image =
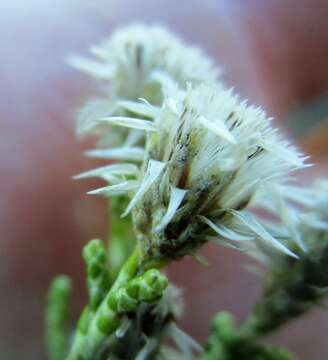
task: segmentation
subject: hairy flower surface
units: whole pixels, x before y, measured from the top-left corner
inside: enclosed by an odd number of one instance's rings
[[[78,131],[82,135],[95,129],[95,119],[112,114],[120,114],[125,112],[118,101],[125,100],[135,100],[142,98],[153,104],[161,104],[163,96],[162,89],[162,84],[176,83],[184,89],[187,81],[196,84],[202,82],[215,82],[218,75],[218,70],[213,64],[212,60],[205,56],[199,48],[187,46],[172,33],[160,26],[149,26],[138,24],[117,31],[107,40],[98,46],[91,47],[91,53],[95,56],[96,60],[75,57],[70,59],[70,64],[100,80],[103,85],[106,94],[105,98],[90,102],[80,111]],[[103,136],[104,131],[100,128],[100,132]],[[131,144],[131,138],[127,141]]]
[[[125,191],[131,196],[131,200],[123,216],[132,211],[134,226],[141,245],[144,259],[176,259],[193,252],[208,239],[228,245],[252,241],[260,241],[288,254],[294,255],[283,243],[270,234],[250,212],[246,211],[251,205],[252,199],[257,191],[265,192],[266,188],[279,181],[291,171],[303,167],[303,157],[270,126],[270,121],[261,109],[248,106],[230,91],[223,90],[214,86],[200,85],[183,91],[170,87],[160,109],[148,104],[146,114],[152,115],[150,120],[139,118],[143,115],[141,107],[138,118],[112,118],[103,120],[118,125],[142,129],[147,132],[146,145],[143,164],[140,170],[135,166],[130,164],[113,165],[86,173],[80,176],[101,176],[105,179],[115,175],[116,184],[91,192],[111,195]],[[123,166],[119,180],[114,170],[119,166]],[[133,166],[134,174],[128,178],[130,174]]]

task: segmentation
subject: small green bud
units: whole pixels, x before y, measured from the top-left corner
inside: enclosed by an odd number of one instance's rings
[[[235,326],[235,322],[233,317],[230,313],[226,312],[221,312],[215,316],[213,323],[213,329],[212,331],[216,333],[223,341],[229,341],[234,336],[236,331]]]
[[[136,310],[136,309],[138,305],[138,301],[127,294],[125,287],[122,287],[118,292],[118,312],[130,312]]]
[[[95,257],[97,262],[103,264],[105,264],[107,260],[107,254],[104,248],[100,248],[98,251],[98,252]]]
[[[102,268],[98,262],[94,261],[92,261],[89,266],[88,269],[88,273],[93,279],[97,278],[100,274],[102,270]]]
[[[161,296],[163,291],[168,285],[168,280],[159,270],[155,269],[151,269],[141,276],[140,280],[140,293],[139,297],[141,301],[151,302],[155,300]]]
[[[126,291],[129,296],[136,299],[139,298],[139,291],[140,285],[138,280],[137,279],[133,279],[129,281],[126,286]]]
[[[146,282],[149,286],[153,286],[157,281],[159,277],[160,273],[157,269],[151,269],[147,271],[143,276]]]
[[[116,291],[117,292],[110,293],[107,301],[107,305],[109,309],[115,312],[117,311],[118,307],[118,292]]]
[[[83,256],[86,262],[90,261],[89,260],[94,258],[94,257],[97,253],[103,246],[102,242],[98,239],[93,239],[84,247],[83,252]]]
[[[108,335],[115,331],[119,324],[120,320],[117,318],[110,318],[104,315],[101,315],[97,321],[97,326],[99,331],[106,335]]]

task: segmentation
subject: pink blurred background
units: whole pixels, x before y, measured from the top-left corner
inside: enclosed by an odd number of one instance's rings
[[[92,92],[93,86],[88,79],[65,65],[65,58],[72,53],[85,53],[88,46],[101,40],[117,27],[134,21],[159,22],[174,30],[188,42],[200,45],[223,66],[226,81],[251,102],[262,105],[284,127],[294,108],[310,103],[319,96],[328,92],[328,2],[324,0],[204,0],[175,1],[171,0],[98,0],[93,1],[75,0],[1,0],[0,5],[0,190],[0,359],[45,359],[42,330],[45,293],[51,278],[58,273],[67,273],[73,277],[75,285],[73,312],[76,316],[84,301],[84,271],[80,254],[81,247],[91,238],[105,236],[107,224],[106,201],[86,196],[85,192],[96,185],[89,182],[72,182],[72,175],[96,165],[94,161],[87,160],[80,154],[87,144],[78,143],[74,135],[74,112]],[[261,288],[259,279],[242,269],[247,260],[240,254],[221,248],[209,246],[204,251],[211,265],[206,269],[190,258],[171,267],[170,273],[177,283],[185,288],[188,309],[181,323],[182,327],[199,340],[204,340],[208,332],[209,321],[213,314],[222,309],[231,310],[241,321],[248,314]],[[270,339],[275,343],[285,345],[302,360],[320,360],[328,357],[328,349],[324,336],[328,330],[327,314],[318,309]],[[326,114],[316,127],[311,126],[296,139],[319,165],[304,177],[310,178],[317,173],[327,175]],[[297,132],[298,124],[294,122],[285,127],[292,137]]]

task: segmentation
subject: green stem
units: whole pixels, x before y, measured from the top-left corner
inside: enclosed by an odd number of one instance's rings
[[[138,269],[139,262],[140,256],[139,248],[137,245],[134,250],[127,261],[126,261],[118,275],[111,289],[111,291],[115,291],[133,277],[136,273]]]
[[[116,278],[121,268],[133,250],[134,245],[135,247],[135,242],[130,240],[133,236],[132,224],[130,216],[121,219],[121,215],[128,204],[128,198],[121,196],[123,197],[115,197],[111,199],[110,204],[110,212],[111,216],[110,227],[109,252],[110,273],[110,277],[112,281]]]

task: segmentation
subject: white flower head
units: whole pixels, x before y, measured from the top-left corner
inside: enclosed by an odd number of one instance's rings
[[[80,112],[78,133],[85,134],[95,127],[97,118],[124,112],[123,107],[127,110],[123,103],[118,103],[119,100],[135,100],[142,98],[153,104],[161,104],[163,98],[162,85],[168,86],[177,83],[181,88],[185,88],[187,82],[194,84],[205,82],[214,83],[217,79],[219,72],[212,62],[199,48],[186,45],[172,33],[160,26],[155,25],[151,26],[137,24],[115,31],[110,38],[98,46],[91,47],[91,52],[95,57],[95,61],[78,57],[71,57],[70,64],[100,80],[109,99],[102,99],[87,105]],[[136,110],[129,108],[129,112]],[[94,109],[94,117],[92,112]]]
[[[128,192],[132,198],[123,216],[132,211],[134,225],[145,259],[176,259],[193,252],[208,239],[228,245],[255,240],[264,242],[283,252],[293,255],[290,250],[267,231],[253,215],[245,210],[250,207],[253,197],[259,190],[263,191],[274,183],[279,181],[291,171],[303,167],[303,157],[270,126],[270,121],[261,109],[248,106],[229,90],[203,85],[194,87],[190,85],[185,92],[174,88],[167,92],[162,107],[155,117],[148,121],[154,128],[150,129],[143,123],[147,133],[145,153],[142,168],[137,176],[138,188]],[[131,126],[135,123],[131,119]]]

